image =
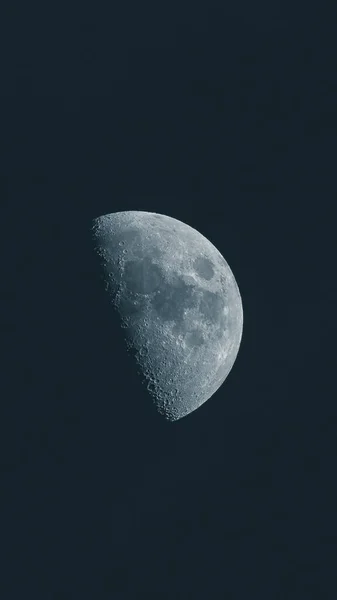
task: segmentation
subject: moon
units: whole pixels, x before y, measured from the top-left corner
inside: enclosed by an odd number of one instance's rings
[[[144,381],[159,413],[170,421],[176,421],[196,410],[215,393],[225,380],[233,366],[241,343],[243,324],[243,309],[239,289],[229,265],[211,242],[195,229],[172,217],[144,211],[124,211],[104,215],[94,219],[92,230],[95,251],[99,256],[107,292],[124,328],[127,347],[132,350]]]

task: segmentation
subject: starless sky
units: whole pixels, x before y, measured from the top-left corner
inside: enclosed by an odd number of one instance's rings
[[[2,337],[5,343],[1,393],[2,541],[5,553],[0,584],[2,599],[137,599],[331,599],[335,599],[336,401],[331,374],[336,364],[335,220],[336,216],[336,71],[333,8],[322,5],[313,8],[260,1],[254,4],[242,1],[232,7],[201,3],[131,3],[100,7],[87,3],[64,10],[57,4],[7,6],[1,22],[1,100],[0,183],[3,258]],[[121,333],[112,323],[110,306],[101,289],[91,251],[89,231],[91,219],[105,213],[130,209],[160,212],[186,222],[207,237],[227,259],[239,286],[244,306],[244,331],[239,355],[226,382],[204,407],[171,425],[151,413],[147,397],[123,357]]]

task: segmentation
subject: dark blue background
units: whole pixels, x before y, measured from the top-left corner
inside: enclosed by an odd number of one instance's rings
[[[0,578],[4,600],[32,597],[52,600],[77,598],[232,599],[334,599],[336,595],[336,397],[333,376],[336,366],[336,122],[335,17],[332,8],[259,2],[241,2],[234,8],[210,4],[134,3],[112,8],[83,4],[64,10],[57,5],[7,5],[0,27],[2,44],[0,174],[3,286],[2,337],[5,343],[1,403],[2,520],[1,539],[5,554]],[[152,413],[147,398],[121,350],[121,337],[99,283],[90,244],[90,220],[104,213],[130,209],[157,211],[185,221],[208,237],[227,259],[238,281],[244,303],[244,335],[238,358],[227,381],[211,400],[187,418],[170,425]]]

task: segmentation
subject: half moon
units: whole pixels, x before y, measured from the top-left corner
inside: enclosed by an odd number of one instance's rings
[[[214,245],[195,229],[173,218],[159,214],[142,211],[127,211],[108,214],[97,218],[93,221],[93,234],[95,249],[101,260],[106,287],[114,307],[118,312],[128,348],[132,349],[144,380],[159,412],[171,421],[180,419],[198,408],[216,392],[228,375],[235,361],[241,341],[243,325],[243,309],[239,290],[233,274],[228,264]]]

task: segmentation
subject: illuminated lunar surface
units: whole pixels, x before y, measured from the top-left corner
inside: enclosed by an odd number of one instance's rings
[[[107,291],[120,318],[128,348],[132,350],[141,375],[158,410],[168,420],[175,421],[194,411],[213,395],[227,377],[235,361],[241,341],[243,325],[243,309],[238,287],[230,267],[215,246],[195,229],[173,218],[155,213],[139,211],[124,211],[105,215],[93,220],[94,247],[100,258]]]

